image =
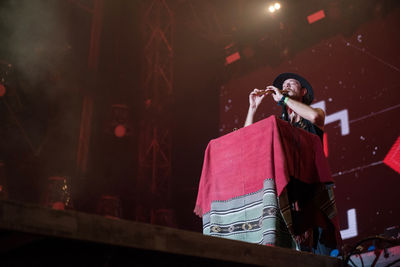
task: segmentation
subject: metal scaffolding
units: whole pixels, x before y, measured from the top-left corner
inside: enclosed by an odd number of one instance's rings
[[[174,52],[173,48],[174,16],[168,1],[164,0],[154,0],[150,1],[143,1],[143,14],[141,23],[144,46],[143,53],[143,69],[141,85],[141,90],[143,91],[144,101],[139,140],[139,160],[137,186],[138,194],[138,205],[144,206],[150,213],[155,214],[155,210],[168,208],[170,197],[172,144],[171,131],[172,126],[173,80],[173,58]],[[148,205],[143,203],[152,203]]]
[[[94,104],[93,99],[93,95],[87,92],[87,88],[83,99],[79,139],[77,151],[76,170],[76,176],[80,178],[87,176],[88,161],[89,147],[92,129],[93,109]],[[104,0],[93,0],[92,4],[92,8],[87,6],[84,2],[71,0],[72,3],[85,10],[92,15],[91,34],[90,38],[88,62],[88,70],[93,77],[97,73],[100,44],[100,38],[101,34],[104,4]]]

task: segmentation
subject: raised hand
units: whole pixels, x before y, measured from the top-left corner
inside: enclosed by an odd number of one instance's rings
[[[249,100],[250,108],[255,109],[257,109],[260,104],[265,96],[266,96],[265,91],[266,90],[262,90],[255,88],[249,95]]]
[[[266,88],[266,92],[271,92],[273,97],[274,101],[279,102],[283,96],[282,91],[277,88],[273,86],[267,86]]]

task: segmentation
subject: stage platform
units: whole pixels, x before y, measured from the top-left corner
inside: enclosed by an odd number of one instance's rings
[[[95,215],[68,210],[54,210],[39,206],[3,200],[0,204],[0,246],[1,266],[157,266],[295,266],[326,266],[337,267],[341,266],[341,261],[336,258],[315,255],[277,247],[270,247],[208,236],[198,233],[131,221],[107,218]]]

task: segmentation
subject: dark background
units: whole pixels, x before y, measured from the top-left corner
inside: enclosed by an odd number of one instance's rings
[[[173,226],[201,232],[201,219],[193,214],[204,151],[209,141],[242,126],[246,115],[249,93],[254,87],[262,88],[270,84],[279,72],[293,71],[305,76],[315,88],[316,102],[325,101],[327,116],[347,109],[350,133],[342,136],[339,121],[327,124],[329,162],[336,181],[336,196],[342,230],[347,228],[347,210],[356,209],[358,234],[352,242],[368,235],[382,233],[387,227],[399,224],[399,209],[395,198],[399,187],[399,174],[382,162],[399,135],[399,80],[400,56],[397,50],[400,45],[398,32],[400,11],[397,1],[328,0],[324,1],[281,1],[282,9],[272,15],[265,10],[270,2],[261,0],[203,1],[176,0],[167,2],[174,15],[173,54],[173,101],[169,111],[172,117],[170,123],[172,142],[170,190],[167,209],[174,211]],[[99,214],[98,207],[101,195],[119,196],[122,219],[150,221],[152,202],[145,188],[138,185],[140,135],[144,132],[140,122],[147,119],[145,93],[143,87],[145,41],[143,35],[143,12],[146,1],[104,1],[97,75],[88,69],[92,16],[88,11],[94,8],[95,0],[19,1],[6,0],[0,3],[0,52],[1,74],[8,92],[0,100],[0,158],[3,162],[2,186],[7,189],[9,199],[45,205],[48,192],[48,177],[53,176],[69,177],[72,209]],[[94,103],[91,138],[88,157],[88,172],[83,176],[77,175],[76,166],[83,98],[92,94]],[[128,106],[129,132],[124,138],[115,138],[111,126],[112,108],[115,104]],[[257,119],[280,113],[272,100],[267,98]],[[312,24],[307,23],[307,16],[322,9],[325,13],[325,18]],[[239,51],[241,59],[226,65],[226,56]]]

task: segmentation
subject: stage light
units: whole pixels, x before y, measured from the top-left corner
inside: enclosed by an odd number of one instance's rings
[[[307,17],[308,23],[311,24],[324,18],[325,18],[325,14],[324,10],[320,10],[320,11],[314,13],[308,16]]]
[[[241,57],[239,52],[238,51],[237,45],[233,42],[224,47],[226,57],[225,58],[225,66],[239,60]]]
[[[72,203],[71,203],[69,183],[67,182],[68,178],[63,176],[52,176],[48,178],[48,186],[46,199],[45,204],[48,207],[59,210],[63,210],[68,207],[71,207]]]
[[[272,6],[269,6],[269,10],[268,8],[269,12],[271,12],[272,13],[276,11],[274,10],[276,10],[274,6],[270,5]]]
[[[105,132],[118,138],[123,138],[131,135],[132,131],[132,124],[130,120],[130,112],[129,107],[125,104],[113,104],[111,107],[111,113],[106,120],[105,127]],[[149,100],[149,105],[151,104],[151,100]]]
[[[126,134],[126,127],[124,125],[120,124],[121,125],[117,125],[114,130],[114,133],[116,137],[121,138],[125,136]]]
[[[4,85],[0,83],[0,97],[4,96],[6,93],[6,89]]]
[[[236,52],[226,57],[226,60],[225,65],[231,64],[232,63],[240,59],[240,55],[239,52]]]
[[[281,8],[281,7],[280,3],[276,2],[278,3],[271,4],[268,8],[268,11],[271,13],[273,13]]]
[[[323,148],[325,156],[328,157],[329,152],[328,145],[328,140],[327,133],[324,133],[323,136]]]

